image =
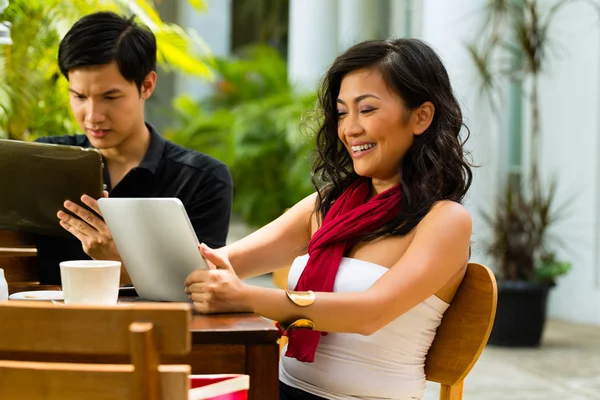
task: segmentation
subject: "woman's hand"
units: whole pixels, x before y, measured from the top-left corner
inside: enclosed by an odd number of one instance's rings
[[[185,282],[185,291],[193,301],[195,310],[204,313],[252,312],[251,308],[244,301],[247,285],[240,280],[235,273],[227,257],[203,244],[198,247],[202,255],[208,262],[210,270],[197,270],[191,273],[187,278]]]

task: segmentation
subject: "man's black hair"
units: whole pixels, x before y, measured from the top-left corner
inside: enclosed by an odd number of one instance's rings
[[[148,73],[156,70],[156,42],[154,34],[147,28],[134,22],[134,17],[123,17],[111,12],[97,12],[92,14],[85,16],[75,23],[62,40],[59,47],[58,56],[59,67],[63,75],[68,79],[68,72],[79,67],[104,65],[115,61],[123,77],[130,82],[134,82],[140,91],[143,82]]]

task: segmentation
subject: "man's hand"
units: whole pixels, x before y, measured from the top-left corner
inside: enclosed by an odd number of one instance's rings
[[[68,200],[64,204],[65,208],[78,217],[76,217],[60,210],[57,215],[60,220],[61,226],[81,241],[83,249],[92,259],[113,260],[121,260],[108,228],[104,221],[96,215],[88,210]],[[83,194],[81,201],[101,216],[97,201],[89,196]],[[105,190],[104,197],[108,197],[108,193]]]

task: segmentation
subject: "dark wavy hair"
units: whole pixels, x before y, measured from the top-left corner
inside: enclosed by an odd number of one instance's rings
[[[399,166],[401,179],[398,189],[402,195],[401,212],[376,232],[366,233],[362,240],[368,240],[387,235],[406,235],[420,222],[436,202],[443,200],[461,202],[471,184],[472,178],[471,165],[467,160],[463,145],[469,135],[469,129],[463,142],[460,137],[463,121],[461,109],[453,93],[447,72],[440,58],[430,46],[417,39],[395,39],[366,41],[355,45],[336,58],[323,79],[319,93],[319,107],[322,114],[322,124],[317,132],[316,159],[313,171],[312,181],[318,193],[316,211],[322,221],[335,199],[359,177],[354,170],[351,156],[338,138],[337,100],[342,80],[346,74],[360,69],[375,68],[380,71],[388,87],[400,96],[408,110],[414,110],[427,101],[432,102],[436,110],[430,126],[424,133],[415,136],[413,144],[408,150]]]

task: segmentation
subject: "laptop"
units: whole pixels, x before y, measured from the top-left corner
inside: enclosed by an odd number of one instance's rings
[[[0,187],[2,191],[0,198],[0,230],[17,230],[42,234],[70,236],[60,225],[56,213],[63,208],[64,200],[70,200],[88,209],[80,200],[82,195],[86,194],[96,199],[102,197],[103,190],[102,173],[102,156],[99,150],[91,148],[0,139]]]
[[[199,268],[208,269],[208,265],[199,252],[197,238],[184,206],[178,198],[103,198],[98,201],[100,210],[138,295],[145,300],[179,302],[192,302],[184,292],[184,282],[189,274]]]

